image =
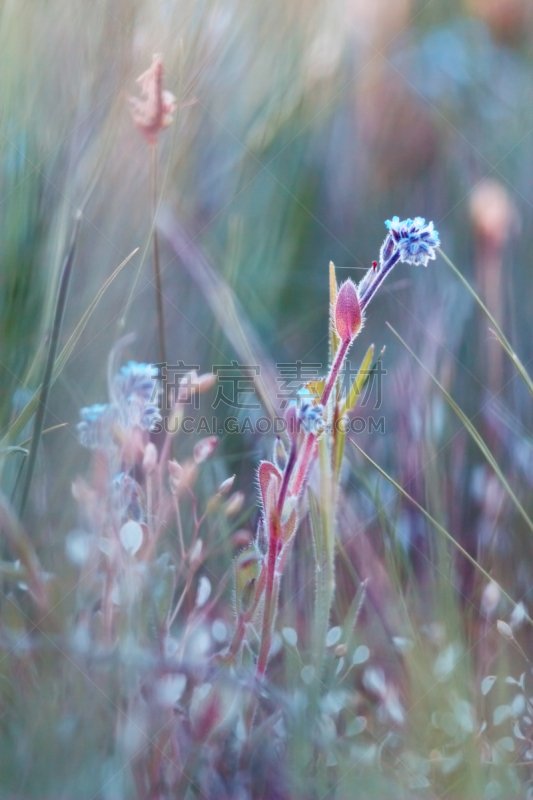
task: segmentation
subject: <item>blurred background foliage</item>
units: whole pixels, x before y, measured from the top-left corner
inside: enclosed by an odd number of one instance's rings
[[[532,196],[531,11],[522,0],[412,3],[306,2],[256,4],[217,1],[197,3],[4,3],[1,21],[2,108],[1,327],[1,415],[3,427],[40,379],[61,263],[77,207],[84,213],[64,327],[66,338],[107,276],[135,246],[141,248],[105,295],[54,390],[47,425],[68,422],[70,427],[46,439],[47,457],[68,475],[80,456],[72,424],[79,408],[102,397],[107,355],[120,333],[134,331],[136,358],[155,359],[151,254],[143,258],[151,222],[148,148],[131,123],[126,98],[155,50],[164,53],[167,85],[179,99],[177,121],[161,139],[161,205],[169,207],[188,238],[230,286],[275,363],[298,359],[326,363],[327,263],[333,259],[341,276],[359,277],[377,255],[387,217],[422,214],[434,220],[448,254],[476,286],[526,363],[529,357],[529,309],[522,299],[531,292],[529,221]],[[500,435],[521,452],[505,456],[528,460],[531,405],[526,393],[490,342],[488,330],[449,271],[441,263],[426,271],[403,267],[374,304],[361,343],[386,347],[385,413],[392,433],[404,418],[413,439],[413,416],[427,412],[428,398],[415,388],[424,380],[384,326],[385,319],[395,323],[455,391],[468,414],[493,415],[487,426],[512,426],[514,434]],[[220,322],[207,308],[200,281],[163,242],[162,261],[168,346],[172,357],[207,369],[236,355]],[[501,254],[487,266],[485,213],[496,215]],[[391,461],[399,437],[389,436],[376,444]],[[48,491],[65,493],[58,469]],[[495,405],[509,399],[505,419]],[[51,502],[50,514],[65,505]]]
[[[3,431],[38,386],[43,367],[61,266],[77,209],[84,211],[63,329],[63,344],[105,279],[136,246],[140,248],[103,297],[52,392],[45,424],[68,426],[44,436],[33,493],[30,528],[41,547],[62,550],[61,532],[76,522],[69,484],[89,463],[75,436],[79,408],[105,399],[106,357],[120,335],[132,331],[137,337],[128,354],[140,361],[157,360],[151,255],[146,249],[152,221],[148,148],[131,121],[126,99],[154,52],[163,52],[167,86],[179,100],[175,123],[160,139],[161,213],[170,213],[196,254],[186,261],[161,237],[167,345],[170,358],[201,365],[203,371],[237,357],[222,295],[210,294],[206,273],[195,270],[194,258],[203,258],[234,292],[242,311],[238,324],[251,325],[271,362],[327,361],[328,261],[334,260],[340,277],[359,278],[378,255],[388,217],[422,215],[434,221],[445,250],[473,285],[505,331],[526,367],[531,361],[533,154],[532,6],[528,0],[296,0],[262,3],[245,0],[5,0],[0,7],[0,421]],[[533,583],[531,540],[483,460],[424,373],[403,350],[384,323],[390,321],[475,422],[531,512],[533,421],[531,397],[492,339],[488,324],[447,266],[440,260],[426,269],[401,266],[373,304],[352,360],[358,364],[370,342],[386,348],[383,408],[387,435],[360,436],[361,443],[387,469],[519,598]],[[357,513],[352,529],[375,532],[378,547],[398,549],[408,576],[430,581],[428,527],[422,516],[398,499],[387,522],[375,514],[376,493],[390,497],[356,458],[344,485]],[[220,452],[254,504],[253,467],[271,444],[252,436],[227,438]],[[11,493],[21,464],[18,453],[3,460],[4,491]],[[480,592],[466,563],[457,574],[458,588],[470,599]]]

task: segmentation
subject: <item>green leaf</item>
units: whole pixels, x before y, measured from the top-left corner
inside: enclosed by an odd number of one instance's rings
[[[353,382],[343,407],[342,407],[340,416],[341,418],[348,412],[353,410],[365,384],[371,373],[370,367],[374,352],[374,345],[372,344],[368,349],[362,362],[358,372]]]
[[[234,562],[235,576],[236,601],[237,611],[240,614],[246,611],[251,605],[254,599],[256,583],[260,572],[260,558],[253,543],[245,550],[238,555]]]
[[[114,271],[104,283],[81,318],[55,362],[52,379],[52,383],[56,381],[65,366],[81,335],[104,293],[118,275],[123,268],[138,250],[137,247]],[[0,447],[6,446],[8,442],[13,440],[24,428],[36,410],[39,400],[40,386],[21,412],[10,425],[7,432],[0,442]]]

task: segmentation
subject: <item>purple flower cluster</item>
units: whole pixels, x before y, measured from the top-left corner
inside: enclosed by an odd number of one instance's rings
[[[398,215],[385,223],[389,230],[389,233],[382,248],[381,257],[384,262],[397,250],[399,254],[399,260],[406,263],[427,265],[428,261],[436,258],[435,248],[440,245],[439,235],[431,221],[426,224],[425,219],[421,217],[400,221]]]

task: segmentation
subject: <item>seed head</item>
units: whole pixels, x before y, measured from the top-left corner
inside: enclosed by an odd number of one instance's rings
[[[485,179],[473,190],[470,201],[470,215],[477,234],[481,240],[499,248],[503,246],[518,223],[518,215],[509,193],[503,185],[493,179]]]
[[[132,117],[135,124],[150,145],[156,144],[159,133],[171,124],[176,107],[176,102],[173,94],[163,89],[163,60],[161,54],[154,54],[152,58],[152,65],[136,80],[141,88],[141,98],[129,97]]]

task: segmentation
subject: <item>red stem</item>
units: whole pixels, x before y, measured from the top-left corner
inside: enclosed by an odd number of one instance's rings
[[[263,621],[260,650],[257,665],[257,677],[261,679],[265,672],[272,639],[272,631],[274,616],[273,592],[276,561],[280,536],[279,518],[275,510],[270,519],[270,530],[268,554]]]
[[[316,436],[314,433],[310,432],[307,436],[303,450],[301,455],[296,473],[291,488],[291,496],[299,497],[303,488],[305,481],[313,455],[316,441]]]
[[[322,406],[326,406],[343,362],[347,352],[351,344],[352,340],[345,339],[341,343],[336,355],[328,376],[324,390],[320,401]]]

